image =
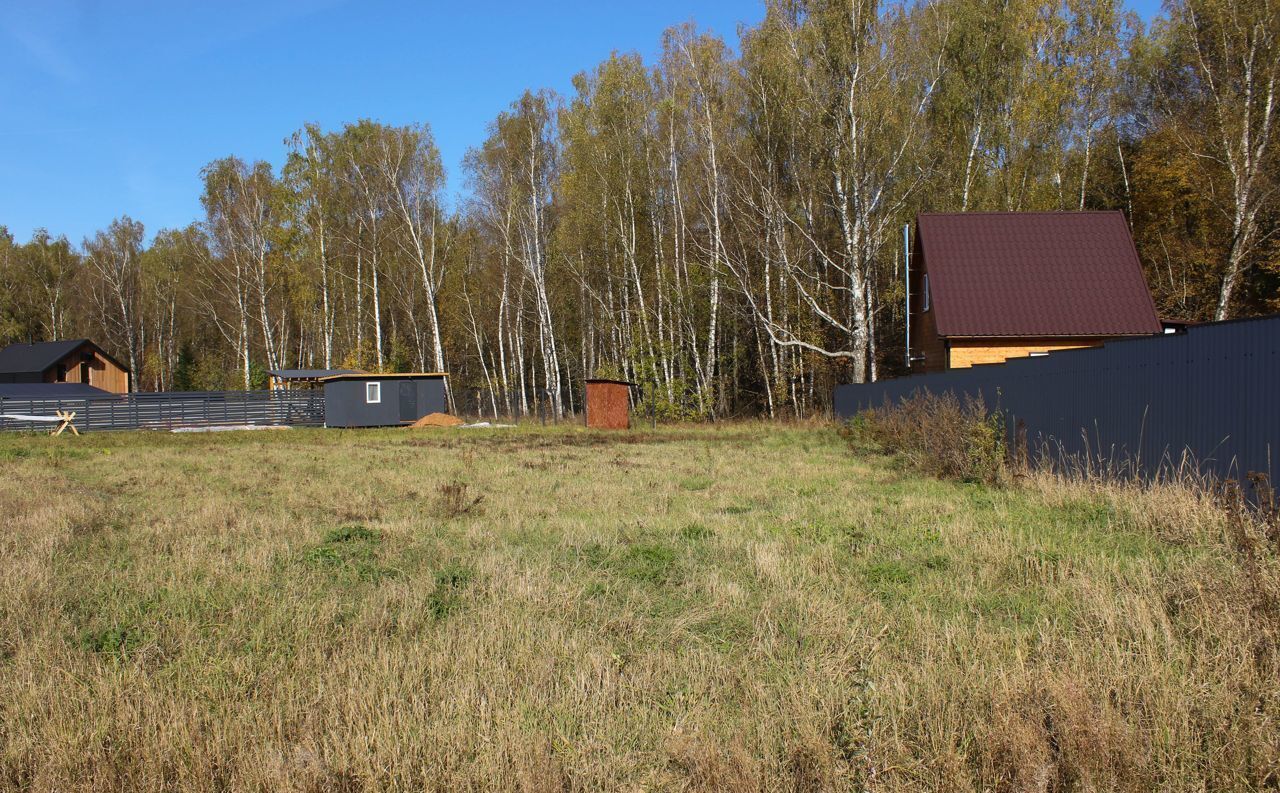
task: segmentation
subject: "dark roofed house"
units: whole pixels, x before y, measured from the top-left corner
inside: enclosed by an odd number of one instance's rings
[[[910,302],[911,373],[930,372],[1102,344],[1107,339],[1159,334],[1163,331],[1125,220],[1120,212],[990,213],[919,214],[911,259]]]
[[[111,393],[127,393],[130,389],[130,370],[89,339],[68,340],[34,343],[14,343],[0,350],[0,383],[17,384],[44,383],[76,383],[90,386]]]

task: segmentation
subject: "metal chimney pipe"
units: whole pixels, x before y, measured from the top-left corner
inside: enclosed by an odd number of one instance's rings
[[[910,302],[911,298],[910,281],[910,253],[909,236],[910,224],[906,223],[903,228],[904,271],[905,275],[905,350],[904,354],[906,366],[909,374],[912,363],[911,350],[910,317]]]

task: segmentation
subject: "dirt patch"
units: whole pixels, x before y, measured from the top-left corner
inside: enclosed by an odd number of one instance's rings
[[[410,428],[455,427],[462,425],[464,422],[457,417],[444,413],[437,412],[425,415],[410,425]]]

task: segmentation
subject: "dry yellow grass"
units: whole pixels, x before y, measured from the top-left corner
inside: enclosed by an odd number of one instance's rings
[[[883,458],[855,456],[829,428],[745,425],[594,435],[575,427],[494,432],[303,431],[185,436],[126,434],[67,439],[0,436],[0,788],[46,790],[907,790],[1247,790],[1280,780],[1280,677],[1276,550],[1256,535],[1248,554],[1220,511],[1191,495],[1079,487],[1044,478],[1008,490],[924,480]]]

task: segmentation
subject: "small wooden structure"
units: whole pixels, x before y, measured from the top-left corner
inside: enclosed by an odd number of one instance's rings
[[[599,378],[585,380],[586,399],[586,423],[589,428],[604,429],[628,429],[630,424],[630,391],[636,384],[626,381]]]
[[[55,415],[60,422],[59,426],[51,433],[54,436],[61,435],[63,431],[70,429],[73,435],[79,435],[79,432],[72,422],[73,422],[77,414],[75,411],[64,411],[58,410]]]
[[[0,419],[8,419],[25,422],[37,422],[58,423],[58,427],[51,432],[51,436],[60,436],[65,430],[70,429],[73,435],[81,435],[73,423],[77,415],[76,411],[70,411],[56,410],[54,416],[48,416],[25,414],[0,413]]]
[[[110,393],[121,394],[130,392],[130,369],[87,338],[36,343],[14,343],[0,350],[0,383],[13,384],[59,383],[80,384],[97,388]]]

